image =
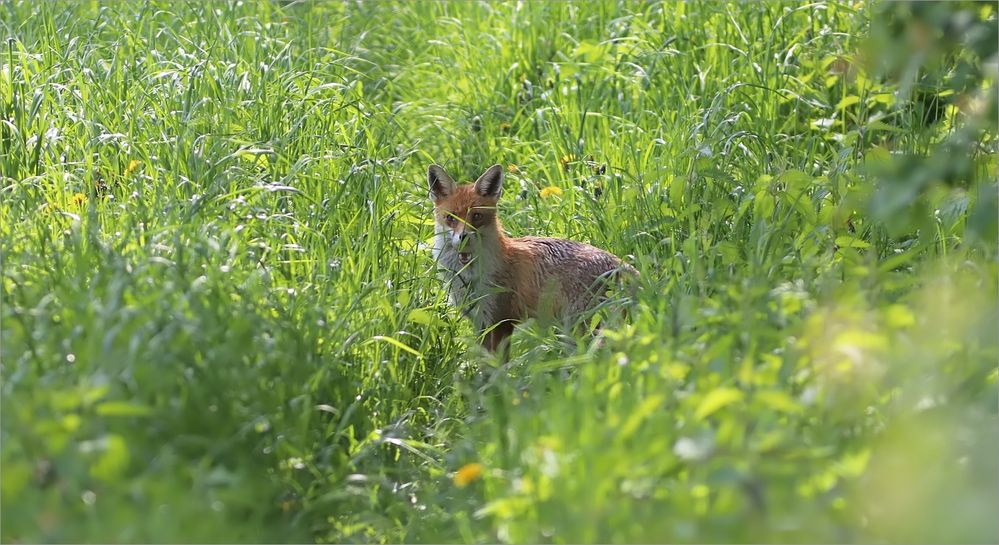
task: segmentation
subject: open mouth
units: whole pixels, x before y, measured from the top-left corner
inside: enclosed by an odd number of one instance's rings
[[[458,259],[461,265],[467,265],[472,259],[472,254],[468,252],[458,252]]]

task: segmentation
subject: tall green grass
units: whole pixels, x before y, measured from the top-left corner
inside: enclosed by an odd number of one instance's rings
[[[567,2],[474,3],[134,2],[130,3],[3,1],[0,82],[2,321],[2,538],[6,541],[452,541],[475,542],[995,541],[997,534],[997,323],[995,74],[986,44],[997,24],[994,4],[875,7],[859,3]],[[427,245],[433,231],[424,170],[434,161],[468,181],[497,161],[509,170],[500,212],[508,232],[585,240],[625,257],[643,273],[629,321],[609,319],[603,346],[527,324],[515,334],[507,364],[479,351],[470,326],[448,306]],[[969,36],[896,59],[907,38],[953,34],[957,20]]]

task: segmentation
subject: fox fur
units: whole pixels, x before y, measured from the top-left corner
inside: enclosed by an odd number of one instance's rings
[[[638,272],[613,254],[584,243],[561,239],[527,236],[514,239],[505,235],[497,213],[497,204],[502,192],[504,173],[500,165],[491,166],[474,183],[458,185],[440,166],[431,165],[428,170],[430,198],[434,206],[435,232],[433,251],[442,278],[448,286],[450,301],[471,319],[486,348],[495,353],[512,333],[514,324],[529,318],[572,320],[599,304],[609,282],[622,274],[638,277]]]

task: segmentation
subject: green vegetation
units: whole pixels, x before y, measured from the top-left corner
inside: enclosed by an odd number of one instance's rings
[[[2,259],[2,536],[3,541],[678,542],[995,542],[997,538],[997,363],[996,3],[819,4],[626,2],[114,2],[2,0],[0,71],[0,255]],[[478,349],[469,324],[448,306],[427,243],[433,231],[425,168],[433,161],[467,181],[497,161],[509,169],[500,211],[508,232],[577,238],[624,256],[643,273],[629,319],[606,315],[604,345],[527,324],[513,337],[511,361],[503,365]]]

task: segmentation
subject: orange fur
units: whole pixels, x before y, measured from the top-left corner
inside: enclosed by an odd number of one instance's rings
[[[484,344],[494,352],[513,331],[513,324],[528,318],[559,318],[572,320],[596,304],[606,288],[606,280],[622,272],[638,276],[636,270],[609,253],[586,244],[561,239],[532,237],[511,238],[505,235],[496,208],[502,188],[503,172],[498,164],[490,168],[473,184],[458,185],[439,167],[435,165],[429,169],[431,196],[435,209],[435,235],[434,254],[449,285],[452,303],[464,308],[484,337]]]

